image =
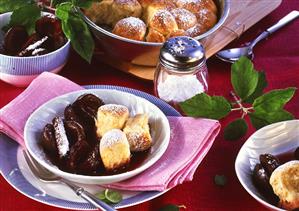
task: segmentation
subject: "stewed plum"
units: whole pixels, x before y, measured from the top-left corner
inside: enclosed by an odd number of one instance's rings
[[[277,157],[274,156],[270,154],[263,154],[261,155],[260,156],[260,162],[263,167],[266,171],[269,177],[270,177],[272,173],[280,164],[280,163]]]
[[[28,35],[26,28],[23,26],[14,26],[9,29],[6,33],[4,38],[3,49],[3,54],[22,57],[43,55],[55,50],[63,46],[66,42],[66,38],[62,30],[60,21],[56,17],[51,15],[52,16],[44,16],[37,20],[35,26],[36,32],[32,34]]]
[[[24,44],[28,39],[28,34],[24,26],[14,26],[10,28],[5,35],[4,39],[4,43],[3,45],[4,51],[7,55],[11,55],[12,56],[16,55],[21,51]]]

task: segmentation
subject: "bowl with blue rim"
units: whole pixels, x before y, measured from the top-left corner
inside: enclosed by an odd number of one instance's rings
[[[16,25],[5,30],[5,27],[10,23],[12,12],[8,12],[6,13],[0,14],[0,44],[1,48],[0,55],[0,80],[19,87],[25,87],[35,78],[40,74],[47,71],[48,72],[58,73],[64,66],[68,60],[70,49],[70,42],[63,34],[60,23],[53,14],[45,12],[41,12],[41,18],[36,21],[35,26],[35,32],[29,35],[25,27]]]

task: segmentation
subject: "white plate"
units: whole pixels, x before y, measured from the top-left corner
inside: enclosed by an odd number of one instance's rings
[[[25,145],[31,155],[44,167],[55,174],[72,181],[87,184],[107,184],[121,181],[137,175],[151,166],[163,155],[166,150],[169,143],[170,135],[170,128],[168,120],[162,111],[156,106],[147,100],[143,98],[116,90],[98,89],[94,89],[90,90],[83,90],[69,93],[55,98],[47,102],[34,111],[26,122],[24,133]],[[89,176],[69,173],[61,170],[49,160],[40,144],[41,133],[44,127],[48,123],[50,123],[55,116],[63,116],[65,107],[73,103],[79,96],[90,93],[94,94],[103,100],[107,104],[119,104],[128,107],[131,117],[139,113],[146,113],[149,117],[149,122],[151,129],[151,134],[153,142],[149,153],[147,157],[140,166],[133,170],[118,174],[109,176]]]
[[[46,184],[39,181],[32,173],[28,167],[21,153],[21,148],[17,143],[6,136],[0,134],[0,172],[9,184],[21,193],[32,199],[52,206],[75,210],[95,210],[95,208],[78,197],[67,187],[61,184]],[[136,90],[122,87],[112,86],[88,86],[87,88],[115,89],[143,97],[153,103],[161,109],[166,116],[180,116],[180,114],[173,108],[163,101],[149,94]],[[122,208],[132,206],[155,198],[166,192],[152,191],[144,192],[118,191],[122,193],[124,200],[118,204],[115,205],[115,208]],[[84,185],[82,186],[92,193],[95,193],[102,190],[101,186],[89,185]]]
[[[254,198],[263,205],[272,210],[283,210],[267,202],[266,198],[259,192],[253,183],[251,175],[254,168],[257,163],[259,163],[259,155],[262,154],[269,153],[275,155],[286,153],[296,149],[299,145],[299,120],[290,120],[269,125],[255,132],[244,144],[239,152],[235,162],[235,170],[238,178],[240,182],[247,192]]]

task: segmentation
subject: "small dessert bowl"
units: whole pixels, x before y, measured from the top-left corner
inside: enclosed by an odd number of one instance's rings
[[[240,150],[236,159],[235,164],[235,170],[238,178],[241,184],[249,194],[264,206],[271,210],[281,211],[284,210],[275,205],[270,203],[266,196],[261,193],[257,188],[254,183],[252,177],[253,170],[256,164],[259,163],[259,156],[262,154],[271,154],[278,157],[282,155],[286,155],[294,152],[299,145],[299,135],[298,131],[299,125],[299,120],[291,120],[289,121],[279,122],[267,126],[255,132],[245,143]]]
[[[19,87],[23,87],[27,86],[30,82],[40,74],[46,71],[54,73],[58,73],[64,66],[67,62],[70,50],[70,42],[69,40],[61,47],[56,50],[46,54],[37,56],[22,57],[12,56],[0,54],[0,79],[8,83]],[[1,30],[3,26],[9,23],[12,12],[8,12],[0,15],[0,43],[4,40],[4,32]],[[54,15],[44,11],[41,15]]]
[[[54,98],[43,105],[33,112],[27,121],[25,126],[24,133],[25,144],[27,149],[34,159],[42,166],[57,175],[72,181],[85,184],[107,184],[121,181],[132,177],[142,172],[159,160],[166,150],[168,146],[170,137],[170,128],[168,120],[162,111],[152,103],[140,97],[127,93],[115,90],[97,89],[90,90],[84,90],[73,92]],[[92,94],[103,100],[105,104],[117,104],[126,106],[129,110],[131,116],[141,113],[146,113],[149,118],[150,131],[152,139],[152,145],[146,155],[145,159],[137,166],[129,170],[122,173],[104,176],[92,176],[69,173],[62,170],[52,163],[44,151],[41,145],[41,137],[42,131],[46,124],[51,122],[54,117],[58,116],[63,117],[65,107],[73,103],[77,98],[84,94]]]

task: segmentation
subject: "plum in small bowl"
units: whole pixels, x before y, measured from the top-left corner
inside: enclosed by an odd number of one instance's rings
[[[66,63],[68,58],[70,47],[70,42],[64,35],[61,29],[60,21],[53,15],[49,13],[43,12],[41,18],[36,21],[35,26],[35,32],[29,35],[27,31],[22,25],[15,25],[6,29],[6,31],[2,30],[10,21],[12,12],[8,12],[0,15],[0,79],[13,85],[22,87],[26,86],[41,73],[46,71],[56,73],[60,71]]]

